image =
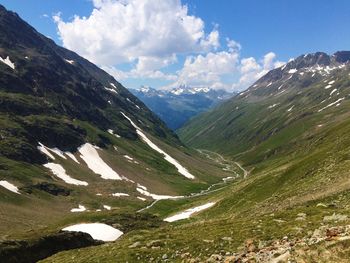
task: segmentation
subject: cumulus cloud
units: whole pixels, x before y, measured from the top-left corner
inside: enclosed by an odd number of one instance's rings
[[[243,90],[270,70],[284,64],[276,59],[276,55],[272,52],[267,53],[264,57],[257,61],[254,57],[241,58],[241,44],[231,39],[226,38],[226,46],[220,46],[220,36],[217,24],[210,32],[205,30],[205,22],[200,18],[189,14],[187,6],[182,4],[180,0],[91,0],[93,4],[93,10],[88,17],[75,16],[71,21],[63,21],[60,13],[56,14],[53,18],[57,26],[58,32],[64,46],[74,51],[100,66],[118,80],[137,79],[156,79],[168,81],[168,87],[176,87],[180,85],[203,87]],[[162,71],[170,65],[180,63],[178,58],[183,64],[178,72],[166,73]],[[127,63],[133,66],[129,71],[120,70],[119,65]]]
[[[97,64],[107,66],[139,60],[140,67],[146,60],[151,61],[164,59],[164,62],[160,62],[160,66],[176,54],[184,54],[192,52],[205,52],[217,49],[219,45],[219,33],[216,28],[208,34],[205,33],[205,26],[202,19],[188,14],[187,5],[182,5],[180,0],[93,0],[94,9],[89,17],[75,16],[72,21],[63,21],[59,14],[54,16],[54,20],[57,24],[58,32],[64,46],[76,52]]]
[[[269,71],[273,69],[278,68],[286,63],[276,60],[276,54],[272,52],[268,52],[270,53],[265,54],[263,58],[258,62],[255,58],[251,57],[247,58],[243,58],[240,62],[239,70],[241,75],[238,83],[233,83],[233,88],[240,90],[242,90],[246,88],[254,82],[263,76]]]

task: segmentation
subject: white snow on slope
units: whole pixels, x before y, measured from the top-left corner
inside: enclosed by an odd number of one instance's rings
[[[55,160],[55,158],[48,150],[46,146],[39,142],[39,146],[37,146],[38,151],[39,150],[44,154],[50,158],[54,160]]]
[[[0,182],[0,186],[1,186],[8,190],[17,194],[20,194],[18,188],[14,185],[5,180],[1,180]]]
[[[192,214],[196,213],[209,208],[215,205],[215,202],[211,202],[200,206],[188,209],[183,212],[177,214],[170,217],[165,218],[164,221],[171,222],[177,221],[180,220],[189,218]]]
[[[71,60],[65,59],[66,62],[72,65],[74,64],[74,60]]]
[[[324,88],[327,89],[328,89],[332,87],[332,85],[328,85]]]
[[[117,87],[112,83],[109,84],[115,89],[117,89]]]
[[[297,69],[290,69],[288,72],[289,74],[293,74],[297,72]]]
[[[96,240],[109,241],[114,241],[118,239],[122,234],[123,236],[123,232],[108,225],[100,223],[85,223],[81,224],[78,224],[67,227],[62,229],[63,231],[78,232],[82,232],[90,234],[92,238]]]
[[[117,94],[119,93],[115,90],[110,88],[105,87],[106,90],[112,92],[116,93]]]
[[[164,159],[175,166],[180,174],[184,175],[186,178],[193,179],[195,178],[190,172],[173,158],[165,152],[152,142],[134,122],[127,116],[122,112],[121,113],[125,118],[129,120],[129,121],[136,130],[137,133],[145,143],[149,145],[152,149],[158,152],[163,155],[164,155]]]
[[[9,57],[10,56],[7,56],[4,60],[1,56],[0,59],[1,63],[2,62],[13,69],[14,71],[15,67],[15,66],[13,62],[12,63]]]
[[[77,157],[73,156],[75,155],[70,152],[65,152],[65,154],[69,157],[75,162],[79,164],[81,163],[75,158]]]
[[[138,197],[136,198],[142,201],[146,201],[146,199],[142,197]]]
[[[68,175],[67,175],[66,171],[61,165],[53,163],[48,163],[43,166],[51,170],[54,175],[61,179],[68,184],[79,185],[87,186],[88,184],[87,182],[75,179]]]
[[[123,193],[112,193],[112,196],[117,197],[123,197],[126,196],[124,197],[129,196],[129,194]]]
[[[111,206],[105,205],[103,205],[103,208],[107,210],[111,210]]]
[[[125,158],[132,161],[133,159],[133,158],[127,155],[124,155],[124,159]]]
[[[81,205],[79,205],[78,208],[73,208],[69,211],[74,212],[83,212],[87,210],[85,206]]]
[[[336,93],[337,89],[333,89],[330,94],[330,97],[335,91]]]
[[[331,85],[335,83],[335,80],[333,80],[328,83],[330,85]]]
[[[122,180],[123,178],[117,173],[101,159],[96,149],[93,145],[87,143],[83,145],[77,150],[82,154],[80,156],[85,162],[90,169],[95,173],[101,175],[101,178],[106,179],[118,180]]]
[[[64,155],[63,151],[62,151],[59,149],[55,147],[56,148],[52,148],[46,147],[47,149],[59,156],[64,159],[67,159]]]
[[[326,106],[318,110],[318,112],[320,112],[327,108],[332,106],[336,104],[338,104],[335,106],[340,106],[338,105],[342,100],[346,99],[344,98],[345,97],[341,98],[334,102],[329,104]]]
[[[120,138],[121,136],[117,134],[116,135],[112,129],[108,129],[108,133],[110,133],[112,135],[117,136],[115,137]]]
[[[292,111],[292,110],[294,107],[294,105],[293,105],[287,110],[288,112]]]
[[[137,188],[136,190],[143,195],[146,196],[153,198],[155,200],[175,199],[179,198],[183,198],[183,196],[177,196],[159,195],[150,193],[147,189],[148,188],[139,184],[137,184]]]
[[[271,105],[267,108],[270,109],[276,107],[278,104],[274,104],[272,105]]]

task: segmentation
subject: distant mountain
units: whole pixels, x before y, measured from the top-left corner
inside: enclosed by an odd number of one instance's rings
[[[228,99],[234,95],[234,93],[230,93],[224,90],[218,90],[207,88],[195,88],[183,86],[182,86],[168,90],[158,90],[148,87],[142,87],[138,90],[130,89],[131,92],[142,101],[167,124],[171,129],[176,130],[183,126],[189,119],[198,114],[207,110]]]

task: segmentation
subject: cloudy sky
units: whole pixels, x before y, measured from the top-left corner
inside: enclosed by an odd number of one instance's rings
[[[267,1],[259,0],[86,0],[0,0],[1,4],[17,13],[36,28],[40,32],[54,40],[59,44],[74,51],[103,68],[128,88],[137,88],[142,85],[158,88],[167,88],[185,85],[196,87],[204,87],[222,88],[230,90],[243,90],[268,71],[299,55],[317,51],[334,52],[338,50],[350,50],[350,1],[346,0],[329,1],[325,0],[271,0]]]

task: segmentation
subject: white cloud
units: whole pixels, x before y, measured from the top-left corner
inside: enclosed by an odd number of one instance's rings
[[[64,46],[100,65],[109,66],[138,60],[140,66],[151,60],[165,60],[160,65],[166,64],[168,59],[179,53],[184,54],[192,52],[205,52],[217,49],[219,45],[219,32],[215,29],[207,35],[204,29],[205,25],[202,19],[188,14],[187,5],[182,5],[180,0],[93,0],[94,8],[90,16],[86,17],[75,16],[72,21],[63,21],[59,14],[54,16],[54,20],[57,24],[59,36],[61,37]]]
[[[240,73],[241,75],[238,83],[234,83],[233,86],[234,89],[241,90],[245,89],[254,82],[263,76],[268,72],[273,69],[277,68],[281,66],[286,63],[276,60],[276,54],[272,52],[268,52],[270,53],[265,54],[263,58],[261,59],[260,63],[256,61],[256,59],[252,57],[247,58],[243,58],[240,63]]]
[[[187,6],[182,4],[180,0],[92,0],[94,8],[88,17],[75,16],[72,21],[63,21],[60,12],[53,17],[64,46],[74,51],[100,66],[118,80],[135,79],[139,78],[140,80],[155,79],[164,80],[170,82],[169,87],[175,87],[182,85],[242,90],[272,69],[284,64],[276,59],[276,55],[272,52],[267,53],[260,61],[252,57],[246,58],[240,58],[241,46],[238,42],[227,38],[225,47],[220,47],[220,37],[218,25],[214,25],[214,29],[206,34],[204,21],[200,18],[189,14]],[[174,64],[185,57],[182,68],[176,72],[170,73],[163,73],[164,68]],[[128,71],[120,70],[119,65],[129,63],[134,67]]]

